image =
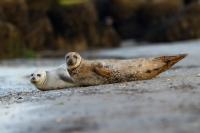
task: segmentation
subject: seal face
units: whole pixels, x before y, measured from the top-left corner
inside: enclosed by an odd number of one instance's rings
[[[41,86],[42,88],[45,83],[46,77],[46,71],[39,70],[37,71],[36,72],[31,74],[30,79],[31,83],[32,83],[36,86],[40,88]]]
[[[80,55],[78,53],[74,52],[72,52],[68,53],[65,57],[65,60],[68,67],[68,69],[73,69],[79,66],[81,62],[81,58],[82,59]]]

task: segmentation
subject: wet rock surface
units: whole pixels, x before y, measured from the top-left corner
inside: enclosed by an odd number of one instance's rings
[[[123,58],[153,56],[167,54],[189,53],[189,56],[184,60],[176,65],[170,70],[162,74],[158,77],[152,80],[132,82],[96,86],[71,88],[60,90],[43,92],[36,89],[27,81],[27,74],[33,71],[37,68],[50,69],[56,65],[64,63],[62,59],[56,60],[36,60],[28,61],[24,60],[10,61],[1,61],[0,76],[0,128],[2,133],[33,133],[40,132],[44,133],[85,132],[92,132],[103,133],[107,132],[114,133],[128,133],[132,132],[147,133],[160,133],[158,132],[169,133],[173,132],[177,133],[182,132],[198,133],[200,129],[200,95],[200,80],[199,76],[200,70],[200,65],[198,61],[200,48],[197,42],[187,42],[179,44],[157,46],[125,48],[108,51],[95,52],[95,56],[106,55],[112,57],[116,56]],[[21,62],[13,68],[7,65],[11,66],[17,62]],[[142,53],[142,50],[147,51]],[[191,46],[187,48],[188,44]]]

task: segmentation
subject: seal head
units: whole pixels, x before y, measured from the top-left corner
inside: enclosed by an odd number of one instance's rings
[[[65,59],[67,67],[67,69],[71,70],[77,68],[81,63],[82,58],[81,57],[78,53],[74,52],[71,52],[65,55]]]
[[[31,83],[33,83],[36,87],[40,88],[45,84],[46,78],[46,71],[39,70],[31,74],[30,79]]]

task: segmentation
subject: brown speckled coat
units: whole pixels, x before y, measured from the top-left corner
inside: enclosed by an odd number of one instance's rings
[[[73,79],[75,83],[81,86],[98,85],[103,84],[107,84],[120,82],[124,82],[140,80],[146,80],[154,78],[162,72],[166,71],[176,63],[182,59],[187,55],[184,54],[182,55],[169,56],[165,56],[154,58],[147,58],[123,60],[84,60],[83,58],[80,64],[77,68],[70,70],[68,70],[70,75]]]

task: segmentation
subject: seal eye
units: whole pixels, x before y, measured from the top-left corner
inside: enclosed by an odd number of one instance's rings
[[[66,56],[66,59],[69,59],[69,56]]]
[[[41,77],[41,74],[37,74],[38,77]]]
[[[33,77],[33,74],[29,75],[32,77]]]
[[[73,55],[73,58],[77,59],[77,56],[75,55]]]

